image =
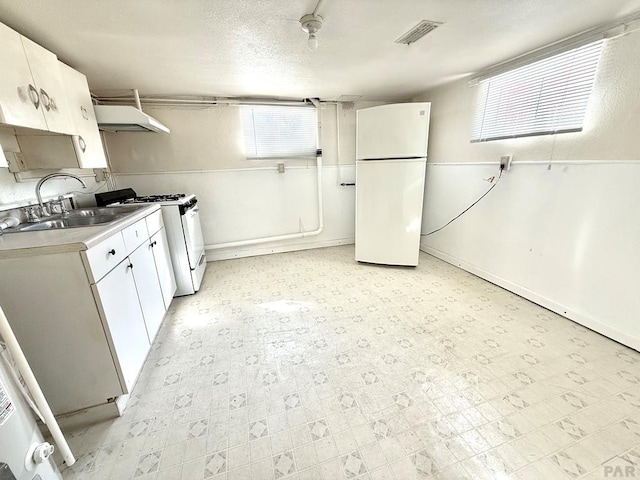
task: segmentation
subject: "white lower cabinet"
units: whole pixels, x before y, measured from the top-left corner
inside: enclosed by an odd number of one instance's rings
[[[155,218],[161,213],[158,211],[134,223],[84,253],[90,277],[96,282],[92,286],[96,300],[99,305],[108,328],[106,330],[112,344],[117,366],[124,381],[124,392],[129,394],[141,370],[152,343],[163,321],[167,308],[163,296],[160,279],[166,275],[166,269],[173,273],[169,252],[161,251],[154,255],[155,247],[159,238],[161,244],[166,244],[166,237],[163,228],[154,235],[154,240],[150,239],[147,224],[148,218]],[[122,251],[126,256],[114,269],[109,262],[119,261],[118,256]],[[110,272],[101,278],[95,272]]]
[[[116,365],[120,370],[126,388],[125,393],[130,392],[142,367],[150,348],[150,344],[147,334],[140,302],[137,296],[132,263],[130,258],[126,258],[96,284],[92,285],[95,297],[98,303],[108,327],[107,333],[111,341],[116,359]]]
[[[153,342],[156,334],[162,322],[166,310],[159,281],[153,253],[153,248],[150,241],[147,241],[135,250],[129,257],[131,268],[135,282],[135,287],[139,301],[141,307],[149,343]]]
[[[78,251],[59,253],[1,258],[0,265],[5,280],[0,282],[0,303],[54,414],[62,414],[105,403],[107,399],[124,393],[122,376],[115,367],[114,349],[107,339],[103,316],[96,305],[95,295]]]
[[[153,249],[153,253],[165,308],[168,309],[171,302],[176,291],[177,286],[171,261],[170,253],[164,227],[150,238]]]
[[[0,249],[0,268],[6,281],[0,282],[0,303],[56,416],[107,404],[114,398],[131,392],[146,360],[152,342],[163,320],[168,304],[164,294],[173,296],[175,281],[171,284],[173,273],[163,226],[150,239],[146,226],[146,217],[142,216],[138,221],[103,238],[98,242],[85,242],[92,246],[84,251],[81,243],[60,244],[50,253],[20,249],[14,254]],[[158,210],[147,216],[157,219]]]

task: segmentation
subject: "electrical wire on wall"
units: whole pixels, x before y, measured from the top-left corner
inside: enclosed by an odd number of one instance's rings
[[[107,187],[108,185],[109,190],[116,190],[117,188],[116,182],[113,173],[113,168],[111,164],[110,154],[109,153],[106,140],[105,132],[102,130],[101,135],[102,143],[105,156],[107,162],[109,175],[106,181]]]
[[[491,182],[496,181],[487,191],[483,194],[475,201],[460,213],[456,216],[440,227],[430,232],[425,234],[421,234],[421,237],[429,236],[443,229],[452,223],[459,218],[477,204],[493,190],[498,184],[501,178],[503,172],[503,168],[500,168],[499,174],[496,180],[496,176],[489,177],[487,180]]]

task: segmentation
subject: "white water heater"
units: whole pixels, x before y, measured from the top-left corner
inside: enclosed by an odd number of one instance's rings
[[[61,480],[62,478],[51,456],[53,447],[46,442],[37,426],[34,414],[16,383],[15,378],[2,355],[2,347],[0,344],[0,480]]]

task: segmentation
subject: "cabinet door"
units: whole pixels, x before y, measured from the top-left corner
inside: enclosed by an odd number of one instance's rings
[[[97,283],[92,286],[96,300],[100,307],[106,324],[106,332],[110,338],[113,347],[116,364],[119,369],[125,384],[125,393],[130,393],[147,356],[150,346],[145,327],[144,321],[137,294],[130,260],[126,258]]]
[[[47,129],[52,132],[67,134],[76,134],[75,128],[70,114],[64,87],[59,69],[56,55],[33,42],[25,37],[21,37],[28,64],[37,90],[40,96],[41,107],[44,111]]]
[[[0,23],[0,72],[0,122],[13,125],[43,130],[47,129],[39,94],[34,84],[29,66],[27,62],[20,34]]]
[[[143,315],[149,343],[152,343],[155,336],[161,325],[166,310],[164,304],[155,264],[151,243],[148,239],[129,256],[133,269],[134,277],[139,300]]]
[[[166,236],[165,228],[163,226],[158,232],[151,237],[151,244],[153,247],[153,253],[163,298],[165,309],[168,309],[176,290],[176,283]]]
[[[67,100],[78,135],[72,136],[79,168],[106,168],[107,164],[91,98],[87,81],[83,74],[60,62],[59,64],[60,72],[66,88]]]

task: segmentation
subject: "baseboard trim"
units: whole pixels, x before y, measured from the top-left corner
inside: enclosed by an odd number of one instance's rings
[[[129,395],[118,396],[114,402],[109,402],[84,409],[56,416],[56,420],[60,428],[66,433],[105,421],[117,418],[122,415],[127,402]],[[45,437],[50,436],[50,432],[47,426],[39,422],[39,428]]]
[[[253,246],[249,248],[241,248],[231,249],[223,251],[219,250],[205,250],[207,262],[264,255],[289,252],[328,247],[351,244],[355,244],[355,238],[346,238],[342,239],[330,240],[319,242],[294,244],[290,245],[266,246]]]
[[[460,268],[531,301],[560,315],[635,350],[640,351],[640,338],[629,335],[602,322],[584,313],[572,309],[558,302],[494,274],[482,268],[454,257],[446,253],[423,244],[420,244],[420,250]]]

